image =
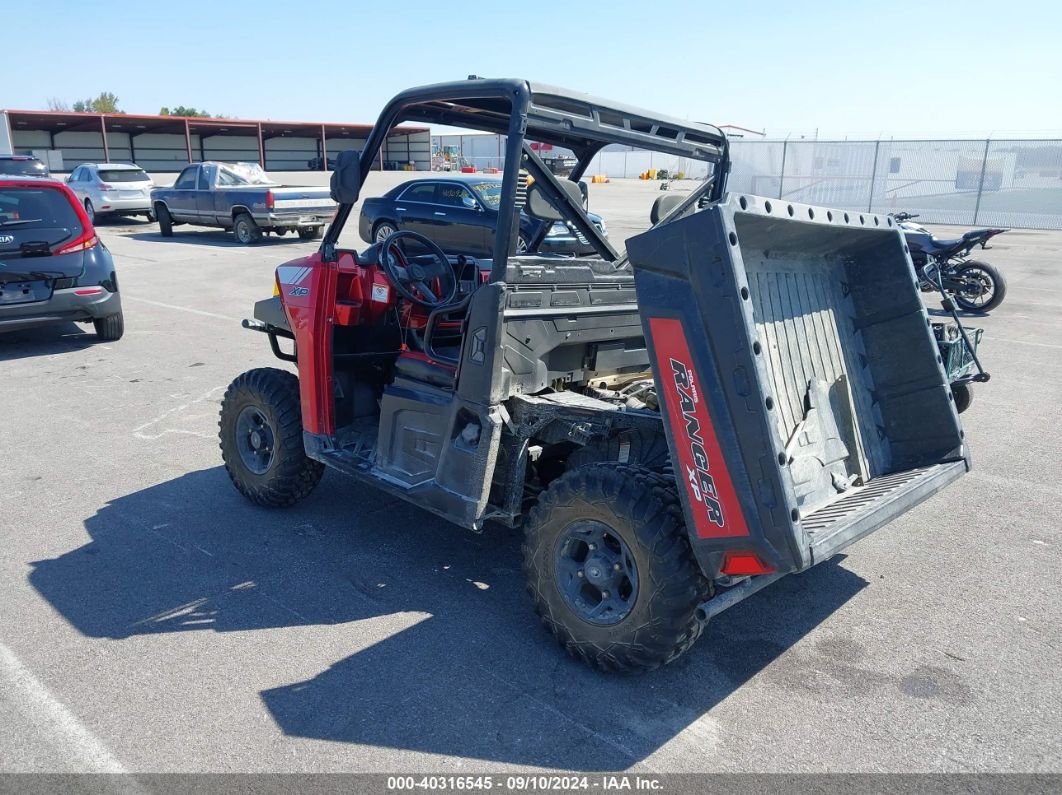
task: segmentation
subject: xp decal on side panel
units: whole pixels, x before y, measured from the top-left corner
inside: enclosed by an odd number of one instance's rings
[[[691,647],[710,617],[787,573],[808,569],[898,516],[966,471],[963,433],[900,232],[887,217],[852,218],[824,209],[725,193],[729,145],[719,129],[524,80],[478,78],[405,90],[387,104],[362,150],[339,154],[330,189],[339,209],[316,254],[278,267],[275,296],[259,301],[245,327],[265,334],[276,357],[295,363],[298,373],[254,368],[234,381],[221,406],[220,439],[225,468],[237,489],[259,505],[290,506],[311,492],[327,465],[467,528],[489,532],[489,522],[522,527],[528,591],[545,627],[570,654],[602,670],[645,671],[671,661]],[[340,238],[391,128],[407,120],[504,134],[504,174],[492,193],[491,246],[477,253],[448,251],[425,232],[406,228],[386,213],[405,193],[374,204],[361,216],[364,250],[341,247]],[[594,156],[610,143],[655,152],[695,165],[705,177],[686,194],[670,189],[646,215],[654,226],[628,240],[625,254],[587,212],[581,181]],[[570,150],[575,163],[563,180],[540,158],[533,142]],[[588,251],[553,252],[545,240],[560,222]]]

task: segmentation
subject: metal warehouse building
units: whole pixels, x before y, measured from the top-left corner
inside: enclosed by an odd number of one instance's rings
[[[70,171],[85,162],[132,162],[151,172],[175,172],[192,162],[211,160],[258,162],[265,170],[284,171],[308,170],[312,160],[324,171],[326,161],[345,149],[363,149],[372,125],[246,120],[167,116],[39,111],[1,110],[0,115],[0,154],[32,154],[47,162],[53,171]],[[402,169],[429,170],[431,166],[431,141],[428,127],[400,127],[392,132],[374,167],[397,171]]]

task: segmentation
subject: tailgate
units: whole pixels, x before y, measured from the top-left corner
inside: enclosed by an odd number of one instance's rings
[[[274,206],[277,211],[302,211],[315,210],[323,213],[335,211],[336,204],[331,198],[329,190],[325,188],[308,188],[286,187],[272,190],[274,198]]]
[[[695,553],[708,572],[724,569],[724,556],[754,556],[762,572],[806,569],[912,507],[967,470],[963,434],[902,236],[889,218],[732,195],[723,202],[628,240],[643,321],[666,418],[667,432]]]

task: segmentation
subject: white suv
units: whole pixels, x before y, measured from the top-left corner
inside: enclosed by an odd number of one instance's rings
[[[94,222],[102,216],[113,213],[125,215],[143,215],[150,221],[154,221],[150,196],[154,183],[145,171],[138,166],[126,164],[105,163],[101,164],[84,164],[75,169],[67,179],[67,183],[84,206],[90,220]]]

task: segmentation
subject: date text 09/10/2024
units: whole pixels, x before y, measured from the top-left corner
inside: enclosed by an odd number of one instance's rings
[[[388,776],[386,787],[389,792],[422,790],[435,791],[469,791],[536,792],[576,791],[598,790],[603,791],[657,791],[663,788],[662,782],[652,776],[604,775],[597,776],[575,775],[537,775],[508,775],[504,777],[488,775],[444,776]]]

